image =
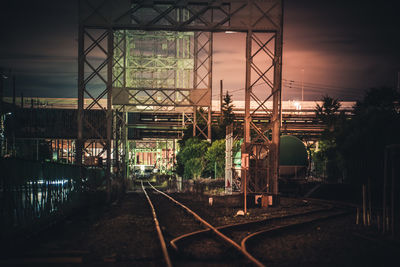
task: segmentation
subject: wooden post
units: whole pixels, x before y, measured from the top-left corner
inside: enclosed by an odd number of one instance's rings
[[[383,194],[382,211],[383,209],[382,218],[383,221],[382,226],[382,233],[384,234],[386,231],[386,192],[387,174],[388,161],[387,154],[387,149],[385,149],[384,156],[384,170],[383,189]]]
[[[392,181],[391,196],[391,227],[392,237],[396,236],[395,235],[395,185],[395,163],[394,151],[393,149],[391,154],[390,152],[391,167],[391,171],[392,173],[391,177]]]
[[[368,209],[368,213],[367,217],[368,225],[369,226],[371,225],[372,209],[372,200],[371,183],[371,177],[369,177],[368,180],[368,205],[369,205]]]
[[[366,186],[364,183],[362,186],[362,205],[363,221],[363,225],[365,226],[367,222],[366,221]]]

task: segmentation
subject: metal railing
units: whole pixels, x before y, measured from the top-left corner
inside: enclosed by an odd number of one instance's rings
[[[32,161],[13,158],[5,158],[0,160],[0,239],[27,231],[31,231],[38,227],[42,227],[81,205],[85,193],[97,190],[104,186],[104,171],[97,169],[90,169],[74,165],[45,162]],[[83,179],[81,179],[81,171]]]

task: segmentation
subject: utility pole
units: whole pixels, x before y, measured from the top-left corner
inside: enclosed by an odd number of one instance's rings
[[[302,73],[301,86],[301,91],[302,89],[301,94],[301,100],[303,103],[304,99],[304,69],[302,69]]]
[[[222,119],[222,114],[223,98],[223,80],[220,80],[220,107],[221,117]]]

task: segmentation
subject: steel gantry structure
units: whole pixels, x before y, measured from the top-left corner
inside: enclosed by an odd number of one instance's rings
[[[124,170],[126,160],[127,112],[166,111],[172,110],[192,113],[193,135],[203,135],[211,141],[211,120],[213,33],[218,32],[239,32],[246,33],[246,55],[245,112],[242,178],[245,192],[265,192],[278,195],[278,167],[281,100],[282,45],[283,11],[282,0],[79,0],[78,81],[78,134],[76,150],[76,161],[81,164],[85,148],[92,142],[86,137],[96,135],[103,145],[101,153],[106,159],[106,167],[108,174],[113,164],[114,170]],[[93,125],[86,118],[86,111],[96,107],[102,109],[106,117],[106,126]],[[260,127],[252,122],[252,115],[261,111],[271,115],[271,122]],[[258,103],[256,109],[250,110],[250,101]],[[272,110],[267,107],[266,102],[272,100],[273,104]],[[100,99],[107,99],[106,105],[101,105]],[[89,102],[84,104],[85,98],[89,98]],[[113,153],[115,162],[111,163]]]

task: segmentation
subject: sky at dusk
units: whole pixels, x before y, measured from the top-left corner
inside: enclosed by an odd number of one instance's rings
[[[327,94],[342,100],[355,100],[361,98],[365,89],[382,86],[395,86],[400,66],[399,1],[349,1],[285,0],[283,63],[283,100],[301,99],[301,85],[304,85],[304,100],[318,100],[323,95]],[[11,70],[16,76],[17,97],[21,92],[28,97],[77,97],[77,54],[78,18],[77,1],[10,0],[2,2],[0,13],[1,32],[0,53],[0,69],[7,73]],[[240,100],[245,91],[239,89],[244,88],[245,34],[223,34],[219,33],[214,36],[213,95],[217,98],[219,91],[219,80],[224,80],[224,91],[234,92],[233,100]],[[6,94],[11,95],[11,79],[5,80]]]

